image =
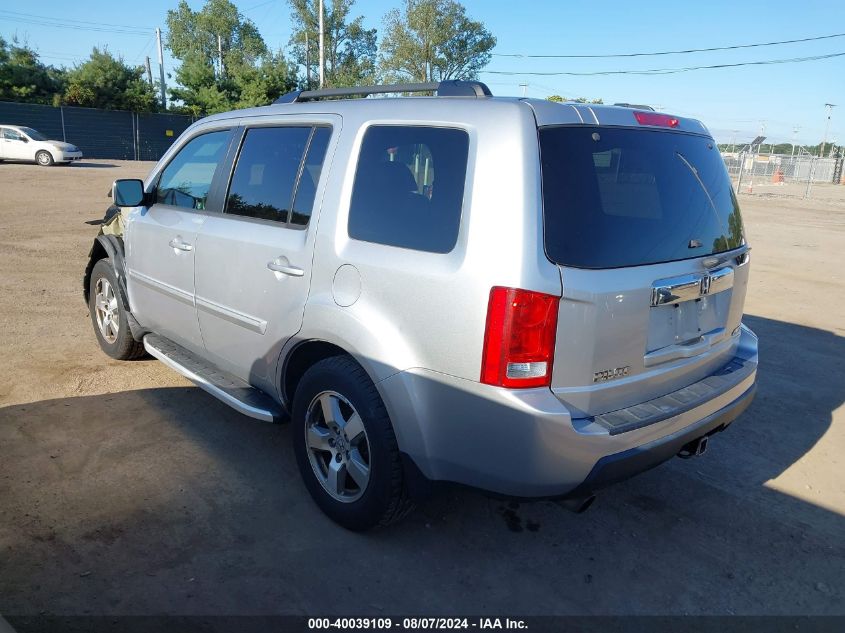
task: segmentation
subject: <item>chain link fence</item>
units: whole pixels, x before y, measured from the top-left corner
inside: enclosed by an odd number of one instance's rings
[[[192,117],[165,113],[140,113],[65,106],[61,107],[0,101],[0,124],[18,125],[30,127],[39,131],[51,139],[72,143],[80,148],[86,158],[157,161],[173,142],[193,121]]]
[[[845,177],[842,157],[820,158],[805,153],[797,155],[762,154],[751,152],[728,153],[723,151],[722,155],[736,191],[745,194],[759,194],[810,197],[814,186],[845,185]]]

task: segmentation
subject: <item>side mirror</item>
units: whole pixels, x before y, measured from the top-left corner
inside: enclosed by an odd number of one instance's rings
[[[114,204],[120,207],[133,207],[142,205],[145,197],[143,181],[137,179],[120,179],[113,182],[112,195]]]
[[[20,136],[19,139],[21,141],[28,144],[29,140],[28,138],[24,136]]]

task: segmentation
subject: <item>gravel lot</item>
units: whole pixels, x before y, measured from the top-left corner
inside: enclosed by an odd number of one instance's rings
[[[673,461],[604,492],[588,514],[574,515],[551,502],[512,505],[471,491],[450,489],[426,502],[402,525],[357,535],[335,526],[313,505],[299,479],[285,426],[268,425],[240,416],[155,361],[114,362],[99,351],[79,285],[96,228],[84,222],[102,217],[112,179],[144,176],[152,164],[92,161],[49,169],[0,163],[0,519],[0,614],[324,614],[459,613],[492,614],[845,614],[845,328],[845,187],[814,187],[814,200],[757,195],[740,197],[754,254],[747,322],[760,335],[762,360],[757,401],[729,431],[716,437],[702,459]]]

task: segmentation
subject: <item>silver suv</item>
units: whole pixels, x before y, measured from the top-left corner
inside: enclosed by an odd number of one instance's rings
[[[559,498],[575,509],[585,509],[596,490],[674,457],[697,455],[748,406],[753,397],[758,359],[756,336],[741,323],[750,262],[739,209],[719,151],[702,123],[637,107],[585,105],[493,96],[477,81],[293,92],[272,105],[211,116],[195,123],[174,144],[145,181],[119,180],[112,189],[119,227],[96,239],[83,285],[96,335],[106,354],[124,360],[149,353],[243,414],[265,421],[292,420],[292,442],[304,484],[323,511],[346,528],[364,529],[401,518],[432,482],[456,482],[507,496]],[[340,97],[423,90],[434,97],[344,99]]]

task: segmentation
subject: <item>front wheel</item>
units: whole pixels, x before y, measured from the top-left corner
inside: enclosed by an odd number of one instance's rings
[[[42,150],[38,151],[35,157],[37,164],[44,167],[48,167],[54,165],[54,160],[52,156],[47,150]]]
[[[145,352],[143,344],[135,341],[130,332],[127,315],[119,285],[110,260],[106,258],[96,262],[91,274],[89,289],[89,309],[92,322],[100,347],[107,355],[118,360],[129,360],[141,357]]]
[[[301,475],[310,494],[322,511],[343,527],[357,531],[394,522],[405,516],[413,507],[405,484],[399,450],[389,417],[376,388],[361,366],[349,356],[335,356],[318,362],[303,375],[294,395],[292,422],[294,450]]]

